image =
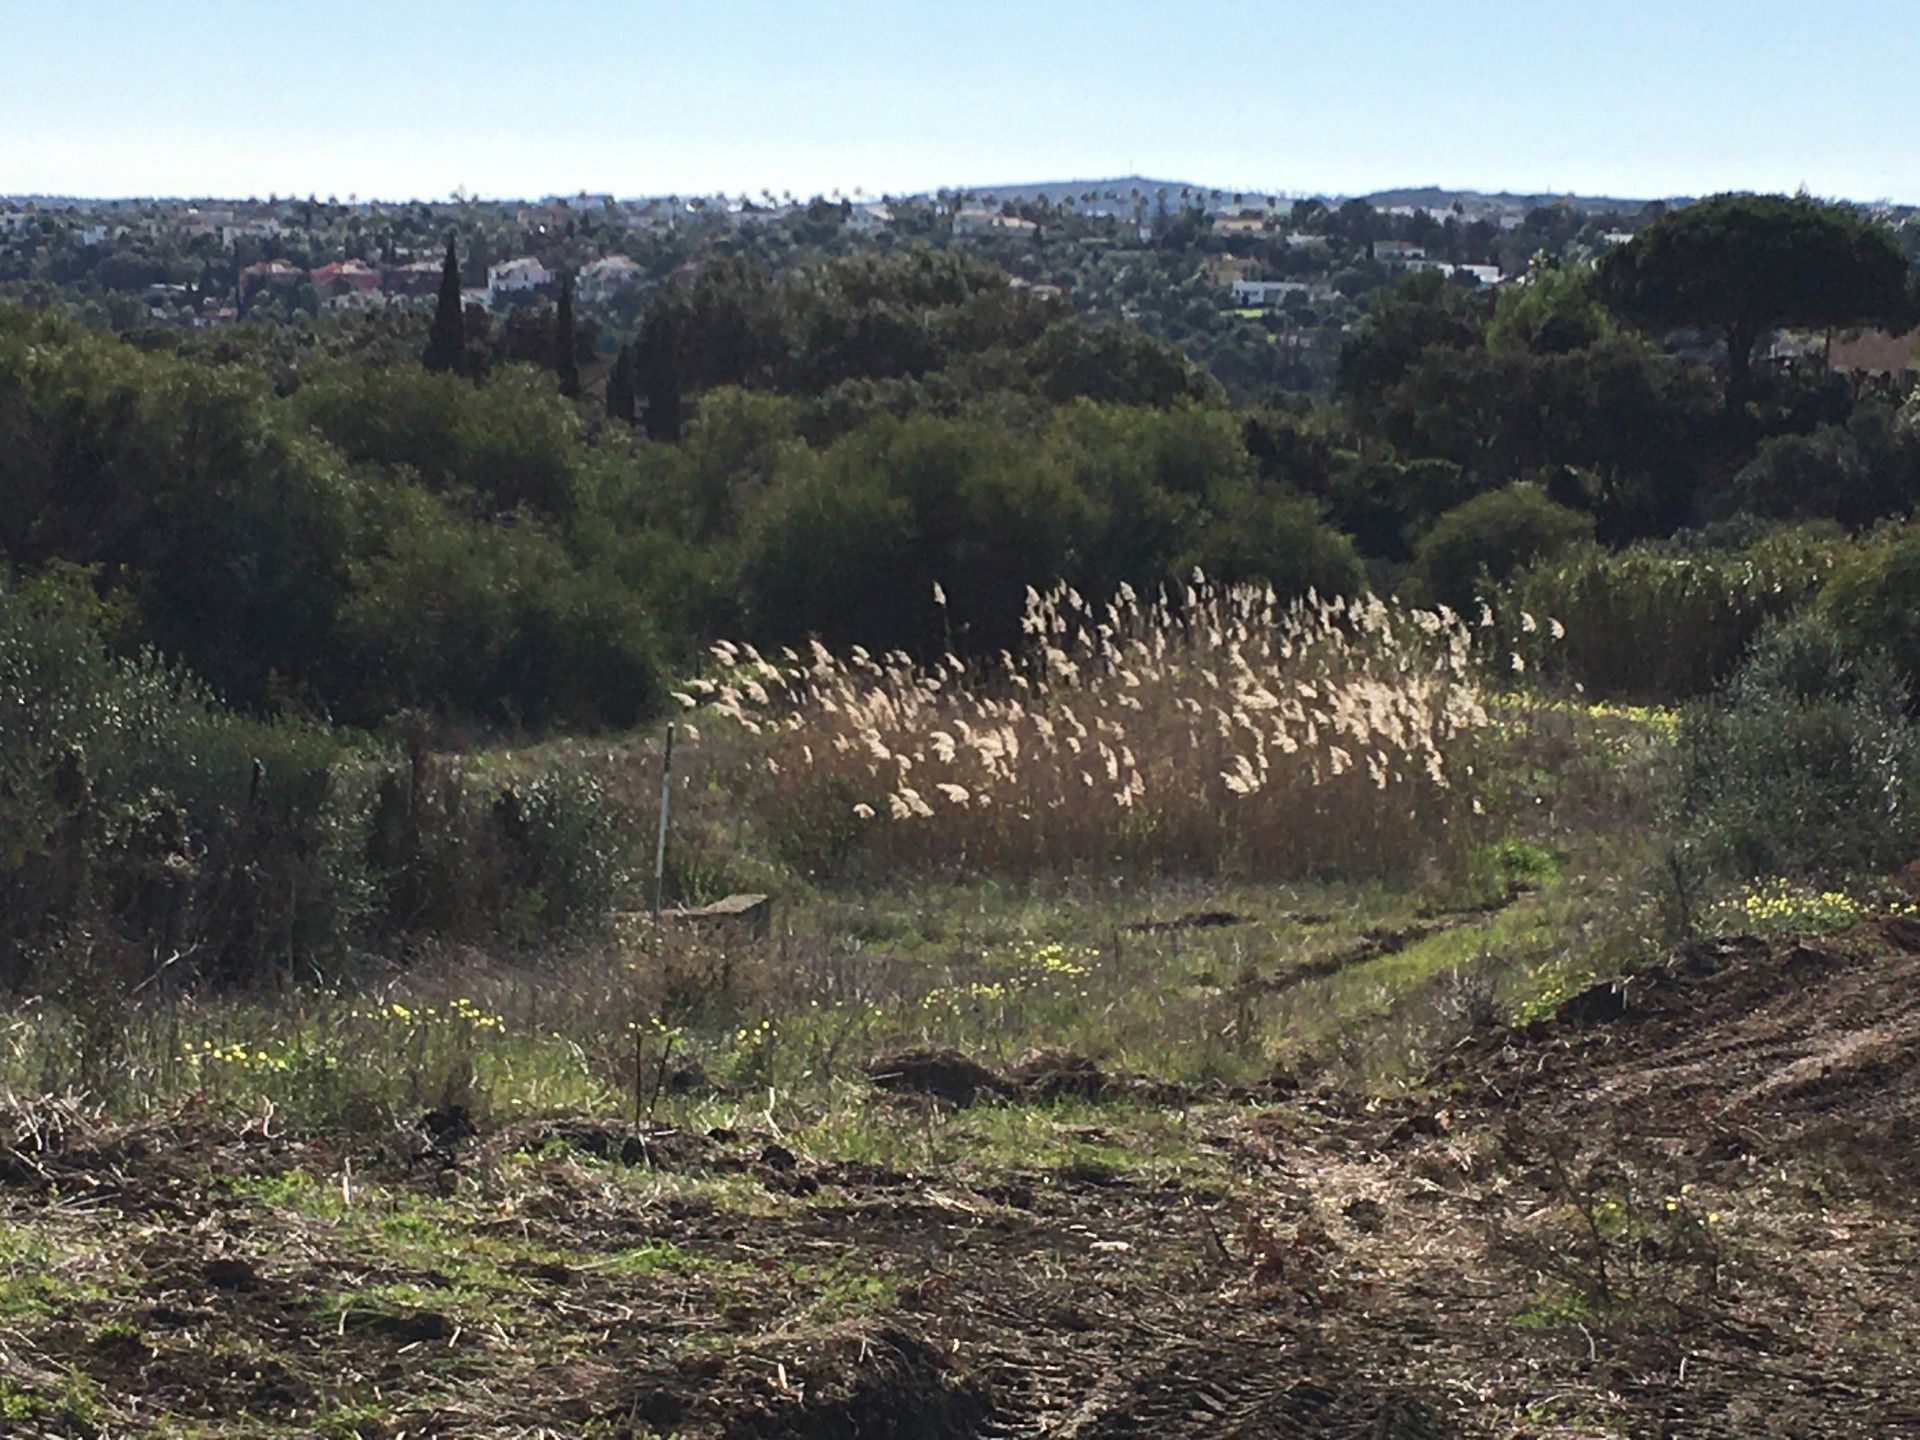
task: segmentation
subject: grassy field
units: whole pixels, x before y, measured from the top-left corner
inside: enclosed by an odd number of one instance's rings
[[[916,677],[889,662],[724,655],[682,750],[672,842],[675,892],[687,899],[758,881],[776,896],[767,934],[656,923],[639,907],[560,952],[429,944],[330,976],[224,992],[87,974],[0,1014],[0,1413],[19,1436],[1552,1436],[1897,1434],[1916,1419],[1920,1318],[1897,1276],[1913,1265],[1915,927],[1892,892],[1815,893],[1781,882],[1723,896],[1698,918],[1713,938],[1680,943],[1652,800],[1669,773],[1672,715],[1484,692],[1461,657],[1466,630],[1309,612],[1289,637],[1257,603],[1209,632],[1175,632],[1165,615],[1111,614],[1092,654],[1062,642],[1032,675]],[[659,784],[656,737],[458,758],[469,771],[570,763],[640,817]],[[1082,750],[1113,761],[1104,789],[1069,768]],[[1275,675],[1306,663],[1316,693],[1281,695]],[[1062,786],[1101,791],[1092,814],[1065,813]],[[1075,601],[1039,600],[1047,636]]]

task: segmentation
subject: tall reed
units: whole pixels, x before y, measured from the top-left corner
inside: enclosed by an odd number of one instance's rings
[[[1476,637],[1495,633],[1449,612],[1400,609],[1374,598],[1282,602],[1265,587],[1217,587],[1200,576],[1181,594],[1144,598],[1125,586],[1111,604],[1093,605],[1067,587],[1027,595],[1022,652],[971,663],[951,654],[926,667],[902,655],[787,651],[776,659],[731,643],[715,647],[722,669],[678,698],[713,718],[708,742],[737,747],[753,805],[772,830],[812,857],[848,864],[883,856],[887,867],[1027,872],[1119,867],[1291,877],[1403,872],[1462,842],[1474,804],[1460,750],[1490,723],[1474,678]]]

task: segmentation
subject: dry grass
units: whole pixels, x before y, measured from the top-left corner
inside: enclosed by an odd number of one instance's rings
[[[786,653],[779,662],[730,643],[716,647],[723,677],[695,682],[681,702],[713,720],[708,740],[740,746],[754,804],[790,853],[816,867],[882,853],[889,871],[949,869],[1026,874],[1116,867],[1280,878],[1404,874],[1460,848],[1476,808],[1465,749],[1490,723],[1474,674],[1476,628],[1450,612],[1399,609],[1377,599],[1280,603],[1269,589],[1211,587],[1199,576],[1184,595],[1147,600],[1128,590],[1102,608],[1066,588],[1028,596],[1025,653],[975,665],[950,655],[929,669],[901,655]]]

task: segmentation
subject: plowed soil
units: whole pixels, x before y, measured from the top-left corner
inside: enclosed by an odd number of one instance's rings
[[[195,1119],[113,1128],[49,1105],[18,1107],[0,1130],[0,1223],[13,1280],[0,1293],[0,1432],[21,1435],[1064,1437],[1816,1437],[1920,1436],[1920,928],[1895,920],[1817,943],[1703,942],[1626,984],[1577,995],[1552,1020],[1470,1041],[1409,1101],[1325,1092],[1231,1097],[1109,1085],[1097,1128],[1114,1136],[1174,1112],[1196,1160],[1179,1165],[973,1163],[899,1170],[810,1146],[807,1134],[678,1131],[569,1120],[468,1134],[442,1117],[376,1144]],[[878,1087],[867,1102],[916,1127],[947,1124],[949,1101]],[[1045,1106],[1031,1075],[973,1087],[984,1106]]]

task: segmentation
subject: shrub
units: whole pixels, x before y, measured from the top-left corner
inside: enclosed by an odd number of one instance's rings
[[[1442,515],[1416,547],[1413,575],[1425,597],[1463,611],[1526,563],[1557,554],[1593,536],[1592,518],[1552,502],[1534,485],[1518,484],[1473,498]]]
[[[1808,435],[1777,436],[1764,442],[1735,480],[1734,502],[1742,512],[1787,519],[1830,518],[1849,526],[1864,526],[1882,517],[1910,511],[1920,495],[1920,441],[1905,436],[1892,413],[1880,407],[1862,406],[1846,426],[1827,425]]]
[[[606,926],[625,889],[640,826],[578,759],[552,763],[519,773],[465,767],[416,752],[406,764],[387,767],[378,781],[369,853],[382,888],[381,929],[397,937],[419,939],[431,936],[480,943],[534,944],[577,939]]]
[[[1253,489],[1229,502],[1223,515],[1202,534],[1185,568],[1201,570],[1227,583],[1261,583],[1290,599],[1312,592],[1323,596],[1358,595],[1364,591],[1364,571],[1351,541],[1324,521],[1313,501],[1281,492]]]
[[[34,965],[61,950],[67,931],[105,927],[129,938],[136,972],[177,965],[179,973],[234,978],[340,957],[356,937],[371,904],[372,882],[360,858],[363,816],[346,751],[323,731],[302,725],[261,723],[227,713],[192,679],[148,650],[123,659],[108,653],[88,607],[54,586],[0,586],[0,983],[19,985]]]
[[[1591,697],[1666,703],[1706,694],[1731,676],[1755,635],[1769,622],[1786,616],[1818,592],[1847,546],[1838,533],[1805,528],[1765,535],[1743,548],[1690,551],[1669,546],[1639,546],[1612,553],[1591,546],[1532,564],[1515,575],[1504,590],[1498,614],[1517,625],[1523,615],[1560,622],[1565,640],[1548,648],[1518,632],[1508,633],[1510,647],[1523,653],[1537,677],[1580,685]]]
[[[1686,851],[1709,871],[1730,878],[1831,878],[1892,868],[1913,857],[1920,835],[1920,733],[1906,716],[1906,695],[1880,659],[1856,657],[1819,617],[1806,617],[1767,632],[1724,691],[1685,710],[1680,726],[1681,780],[1675,812]]]
[[[1920,684],[1920,534],[1909,533],[1884,545],[1869,547],[1852,556],[1837,569],[1821,598],[1821,606],[1848,647],[1856,652],[1875,647],[1886,652],[1910,689]]]
[[[1764,629],[1725,690],[1730,703],[1736,706],[1765,705],[1779,698],[1803,704],[1868,702],[1875,709],[1896,714],[1906,706],[1908,690],[1883,651],[1862,646],[1842,634],[1823,614],[1804,612]]]
[[[660,664],[653,627],[638,596],[614,575],[577,566],[557,542],[533,526],[488,526],[453,522],[432,498],[413,490],[384,497],[379,551],[356,564],[337,623],[342,673],[328,685],[343,720],[368,726],[401,709],[421,709],[485,723],[525,726],[628,726],[652,708],[658,694]]]

